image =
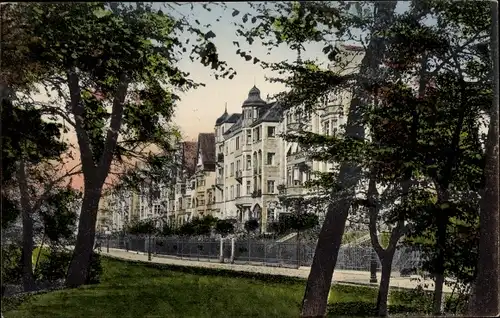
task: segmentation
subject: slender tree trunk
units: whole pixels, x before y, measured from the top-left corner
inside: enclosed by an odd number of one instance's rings
[[[35,264],[33,272],[34,271],[35,271],[38,266],[39,261],[42,250],[44,244],[45,238],[46,236],[44,232],[42,239],[37,255],[36,261]]]
[[[33,224],[27,180],[24,159],[21,159],[18,165],[17,176],[21,198],[22,218],[23,231],[22,240],[22,282],[24,291],[30,291],[34,289],[35,285],[33,273],[33,266],[32,255],[34,247],[33,236]]]
[[[481,204],[480,215],[480,228],[479,251],[477,270],[477,276],[474,289],[469,308],[469,315],[474,316],[494,316],[499,314],[500,308],[500,298],[499,239],[500,224],[499,213],[499,119],[499,85],[498,76],[499,72],[498,37],[498,2],[491,2],[492,24],[492,33],[491,40],[493,69],[492,72],[494,84],[493,97],[494,95],[493,104],[490,113],[490,121],[487,141],[486,146],[485,189]]]
[[[395,251],[395,248],[391,249],[388,249],[384,252],[382,257],[379,256],[381,263],[381,278],[378,292],[376,308],[377,314],[384,317],[388,315],[387,304],[389,291],[390,281],[390,277],[392,269],[392,264]]]
[[[340,168],[339,183],[342,187],[342,191],[333,191],[330,196],[334,201],[329,204],[323,225],[320,231],[316,248],[302,303],[301,317],[317,317],[326,315],[327,304],[332,278],[343,236],[346,222],[360,174],[360,168],[344,162]],[[361,88],[376,81],[377,71],[385,52],[384,39],[377,37],[372,37],[369,43],[360,67],[359,73],[362,78],[355,89],[351,102],[347,120],[346,135],[351,138],[364,139],[364,128],[360,122],[362,115],[361,106],[368,101],[367,93]],[[391,22],[397,2],[393,1],[376,2],[373,32],[385,29]]]
[[[86,283],[88,275],[94,243],[95,235],[95,227],[97,216],[99,202],[101,194],[101,187],[86,187],[84,193],[76,243],[68,271],[66,283],[67,287],[77,287]]]
[[[445,257],[444,255],[446,247],[446,238],[447,232],[448,216],[445,212],[446,210],[442,211],[439,211],[439,215],[437,217],[437,226],[436,241],[437,253],[435,273],[435,286],[433,298],[433,315],[441,315],[443,310],[443,301],[442,303],[443,295],[443,288],[445,280]],[[448,200],[447,192],[443,192],[443,197],[444,201]]]
[[[441,315],[443,312],[443,290],[445,279],[445,278],[444,274],[440,273],[436,273],[435,276],[435,287],[433,297],[433,314],[436,315]]]

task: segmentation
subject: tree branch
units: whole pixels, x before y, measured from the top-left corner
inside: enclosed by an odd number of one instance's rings
[[[84,175],[90,177],[93,173],[95,166],[92,156],[92,149],[91,149],[89,136],[83,127],[84,125],[83,120],[84,110],[81,99],[81,90],[79,84],[79,78],[74,67],[67,70],[67,76],[70,93],[70,107],[75,119],[75,127],[80,153]]]
[[[120,80],[113,102],[110,126],[108,130],[105,142],[104,149],[99,165],[100,172],[103,177],[106,176],[110,166],[115,151],[124,111],[124,103],[128,88],[129,81],[125,73],[121,73]]]

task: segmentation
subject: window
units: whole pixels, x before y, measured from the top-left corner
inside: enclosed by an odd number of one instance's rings
[[[233,200],[234,198],[234,186],[231,186],[230,188],[231,192],[230,193],[230,200]]]
[[[233,177],[234,175],[234,163],[231,163],[230,166],[230,176]]]
[[[261,139],[260,131],[261,127],[258,127],[254,129],[254,142],[256,141],[260,141]]]
[[[236,165],[236,171],[240,171],[241,170],[240,167],[240,160],[237,160]]]
[[[292,171],[289,167],[289,169],[287,169],[287,185],[291,185],[292,183]]]
[[[274,138],[275,136],[275,127],[267,127],[267,137],[270,138]]]
[[[238,137],[236,137],[236,142],[235,140],[236,144],[236,150],[239,150],[240,146],[240,138]]]
[[[267,157],[266,164],[269,165],[274,165],[275,153],[271,153],[269,152],[267,153]]]
[[[237,184],[236,187],[236,196],[237,198],[241,196],[241,189],[240,184]]]
[[[267,193],[274,193],[275,189],[275,182],[271,180],[270,180],[268,181],[267,182]]]
[[[155,205],[154,208],[154,213],[155,215],[159,215],[160,213],[161,208],[160,207],[159,205]]]
[[[225,148],[225,153],[227,156],[228,152],[228,145],[226,145]]]
[[[226,187],[225,190],[225,199],[227,202],[228,198],[228,187]]]
[[[251,129],[247,129],[249,130],[246,130],[246,143],[247,145],[251,144],[252,138],[252,133]]]
[[[251,181],[246,181],[246,194],[249,195],[250,195],[252,191],[251,190]]]
[[[323,134],[326,135],[330,135],[330,126],[329,121],[325,121],[324,123],[323,121]]]
[[[251,168],[251,155],[246,155],[246,170],[250,170]]]

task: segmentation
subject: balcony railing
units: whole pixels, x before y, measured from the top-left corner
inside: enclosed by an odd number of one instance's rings
[[[255,190],[254,192],[253,190],[251,197],[252,195],[252,199],[253,198],[261,197],[262,195],[262,191],[260,190]]]
[[[224,162],[224,155],[223,153],[219,153],[217,156],[217,162]]]

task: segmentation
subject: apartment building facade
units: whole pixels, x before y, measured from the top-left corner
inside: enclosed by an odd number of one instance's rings
[[[250,89],[247,99],[241,104],[242,112],[229,115],[226,110],[221,117],[217,119],[215,126],[217,166],[215,198],[219,217],[225,219],[232,219],[238,224],[242,224],[248,220],[254,218],[260,221],[262,229],[266,228],[267,224],[275,215],[274,209],[277,204],[277,185],[280,179],[279,170],[279,156],[277,152],[280,140],[277,134],[277,127],[281,118],[281,109],[279,103],[268,103],[261,98],[259,89],[255,86]]]
[[[306,131],[329,136],[333,136],[343,133],[344,126],[347,122],[347,117],[352,96],[352,91],[340,89],[331,93],[322,100],[313,111],[307,111],[299,106],[284,111],[278,129],[279,134],[288,134],[301,131]],[[306,151],[296,143],[282,139],[279,147],[280,159],[280,171],[281,181],[279,185],[280,198],[317,196],[318,192],[314,189],[304,187],[305,183],[315,177],[313,172],[330,172],[334,167],[334,163],[321,162],[310,160]],[[363,47],[344,45],[338,46],[342,59],[338,64],[329,66],[332,71],[345,75],[356,71],[364,55]],[[279,204],[278,213],[290,213],[289,208]],[[323,208],[315,208],[314,212],[326,210]]]
[[[214,133],[200,133],[196,142],[181,143],[178,158],[182,168],[178,170],[175,185],[165,190],[166,221],[179,226],[195,217],[212,215],[220,219],[228,219],[241,226],[249,219],[258,219],[261,226],[261,231],[265,233],[268,224],[278,219],[280,214],[290,212],[279,200],[288,197],[314,195],[314,190],[304,188],[305,183],[313,177],[312,171],[326,172],[333,168],[333,163],[317,162],[309,160],[308,155],[298,144],[284,140],[280,135],[302,130],[327,135],[334,135],[342,132],[342,126],[346,123],[351,97],[351,91],[339,90],[325,97],[314,112],[305,112],[299,107],[287,110],[282,109],[279,102],[267,102],[262,99],[260,90],[255,86],[250,89],[247,97],[242,103],[240,113],[229,114],[226,108],[223,114],[215,122]],[[330,69],[343,74],[356,71],[364,55],[363,48],[347,45],[339,45],[342,60]],[[153,207],[153,212],[141,212],[141,219],[157,216]]]

